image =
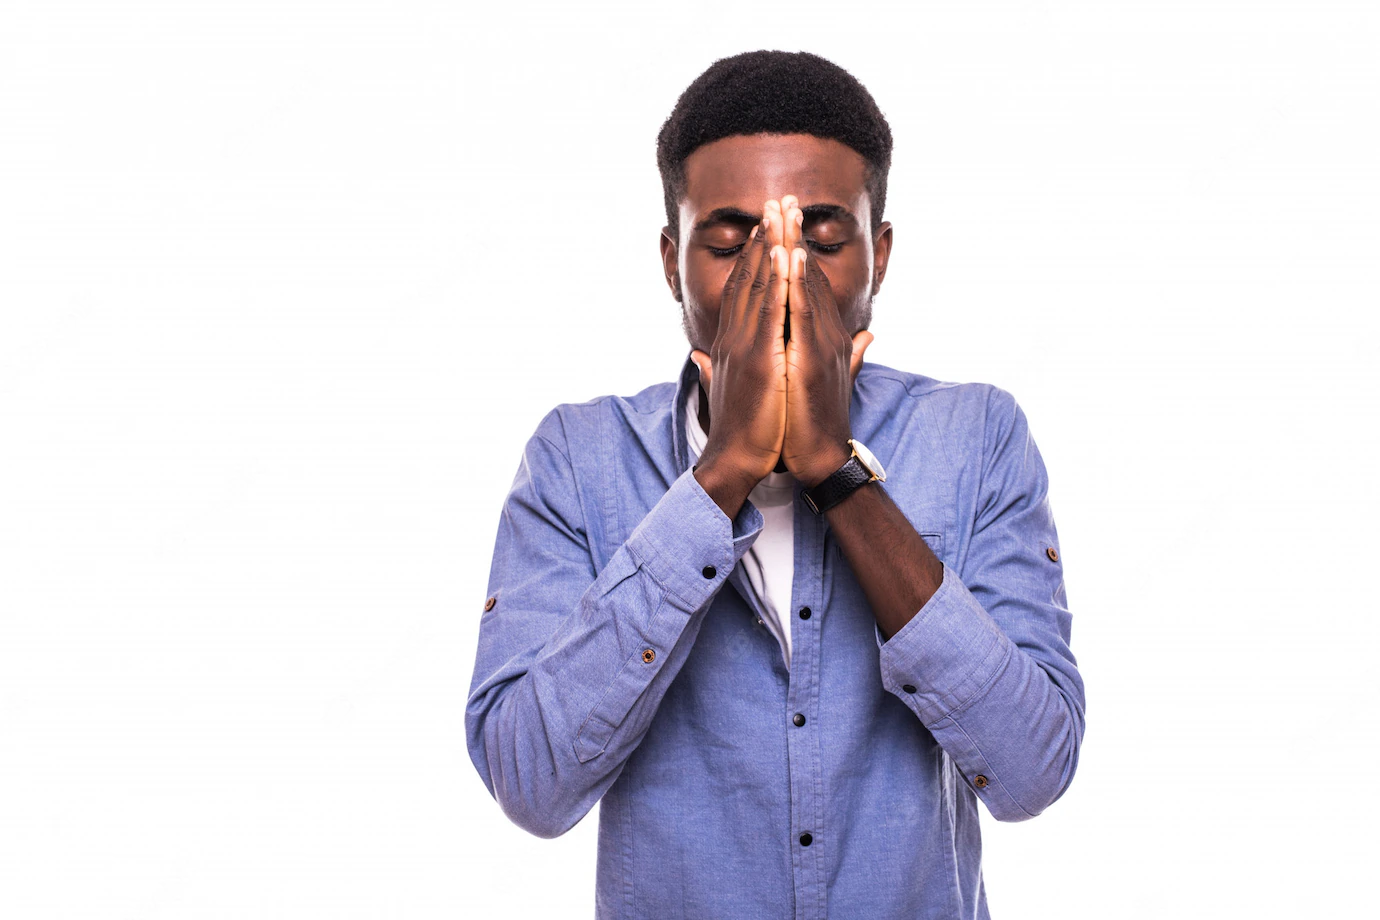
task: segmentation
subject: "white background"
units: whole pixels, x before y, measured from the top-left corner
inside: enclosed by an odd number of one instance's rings
[[[18,918],[405,918],[593,915],[596,813],[558,840],[539,840],[507,823],[468,759],[462,725],[497,515],[527,436],[551,406],[672,379],[687,349],[656,253],[663,214],[653,141],[681,89],[717,57],[761,47],[815,50],[853,71],[878,98],[897,139],[886,215],[897,229],[868,359],[943,379],[993,382],[1017,395],[1049,469],[1089,718],[1078,776],[1067,795],[1033,822],[983,825],[988,896],[996,918],[1351,917],[1373,902],[1376,451],[1380,30],[1374,3],[1167,3],[573,5],[374,2],[45,3],[5,3],[0,43],[0,916]]]

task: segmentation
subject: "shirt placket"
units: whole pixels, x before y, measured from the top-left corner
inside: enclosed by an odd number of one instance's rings
[[[790,615],[793,648],[787,697],[787,743],[791,807],[790,845],[796,920],[824,920],[828,902],[825,881],[826,851],[835,844],[824,824],[823,777],[818,733],[820,650],[819,638],[825,599],[823,590],[825,521],[808,510],[801,497],[801,486],[797,482],[794,497],[794,569]]]

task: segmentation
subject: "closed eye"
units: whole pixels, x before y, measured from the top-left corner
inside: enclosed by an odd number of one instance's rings
[[[714,257],[719,258],[727,258],[736,255],[742,248],[744,244],[740,244],[730,248],[724,248],[706,247],[707,251]]]
[[[729,258],[739,254],[744,244],[739,244],[733,247],[727,248],[706,247],[707,251],[715,258]],[[841,250],[843,244],[825,244],[812,240],[806,240],[807,245],[816,252],[822,254],[832,254]]]

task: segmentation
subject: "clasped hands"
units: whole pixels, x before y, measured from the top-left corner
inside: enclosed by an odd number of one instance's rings
[[[803,214],[794,195],[765,202],[764,215],[737,257],[723,293],[717,334],[709,355],[698,349],[691,351],[709,399],[711,429],[696,471],[707,469],[701,480],[730,484],[729,491],[745,494],[781,463],[807,487],[817,484],[844,464],[851,454],[849,410],[853,384],[873,334],[864,329],[851,336],[843,324],[828,278],[802,242]]]

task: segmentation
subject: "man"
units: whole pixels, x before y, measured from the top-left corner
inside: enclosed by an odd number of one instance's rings
[[[882,219],[892,135],[870,94],[845,71],[815,55],[757,51],[716,62],[685,91],[660,133],[658,151],[669,221],[660,238],[663,265],[692,349],[678,379],[627,398],[606,397],[553,409],[530,440],[501,516],[466,719],[469,752],[485,784],[512,821],[542,838],[563,834],[600,801],[596,909],[602,918],[987,918],[977,803],[1002,822],[1033,817],[1062,795],[1074,775],[1084,724],[1084,688],[1069,644],[1070,622],[1044,465],[1015,399],[994,385],[950,383],[863,362],[872,307],[892,250],[892,227]]]

